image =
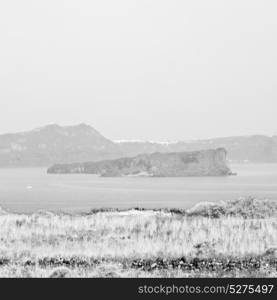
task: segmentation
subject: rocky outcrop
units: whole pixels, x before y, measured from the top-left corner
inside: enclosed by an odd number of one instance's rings
[[[70,164],[61,164],[52,166],[48,169],[48,173],[80,173],[95,174],[106,177],[127,176],[141,176],[164,177],[206,176],[223,176],[232,174],[226,163],[226,150],[222,148],[219,148],[215,150],[209,150],[189,152],[143,154],[130,158],[130,157],[104,161]]]

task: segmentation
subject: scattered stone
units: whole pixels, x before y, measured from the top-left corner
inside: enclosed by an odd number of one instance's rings
[[[68,268],[62,267],[64,268],[59,268],[55,270],[50,274],[49,278],[67,278],[72,277],[71,270],[68,269]]]
[[[151,266],[151,269],[154,269],[158,266],[157,263],[153,263]]]

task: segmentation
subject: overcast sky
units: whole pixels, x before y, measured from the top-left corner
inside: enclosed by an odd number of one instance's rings
[[[277,0],[217,0],[86,0],[10,0],[0,2],[0,133],[27,130],[51,123],[67,125],[83,122],[89,123],[107,137],[113,139],[141,139],[162,140],[193,139],[258,133],[272,135],[277,133]]]

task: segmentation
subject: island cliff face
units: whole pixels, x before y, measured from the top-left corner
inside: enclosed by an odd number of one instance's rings
[[[129,157],[112,160],[108,160],[95,162],[91,162],[70,164],[58,164],[49,168],[47,172],[56,174],[69,173],[75,173],[96,174],[105,177],[132,176],[170,177],[203,176],[223,176],[230,175],[231,171],[227,165],[226,160],[227,151],[223,148],[219,148],[215,150],[208,150],[189,152],[165,153],[142,154],[135,157]]]

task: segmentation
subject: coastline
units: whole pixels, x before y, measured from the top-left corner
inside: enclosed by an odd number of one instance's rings
[[[188,210],[167,209],[153,210],[134,209],[121,211],[111,209],[93,210],[86,214],[75,214],[44,212],[40,211],[30,215],[18,214],[11,214],[1,210],[0,217],[0,236],[1,240],[0,253],[0,277],[7,277],[192,277],[254,277],[258,276],[269,277],[276,277],[277,253],[277,204],[273,201],[259,200],[251,198],[246,198],[223,203],[201,203]]]

